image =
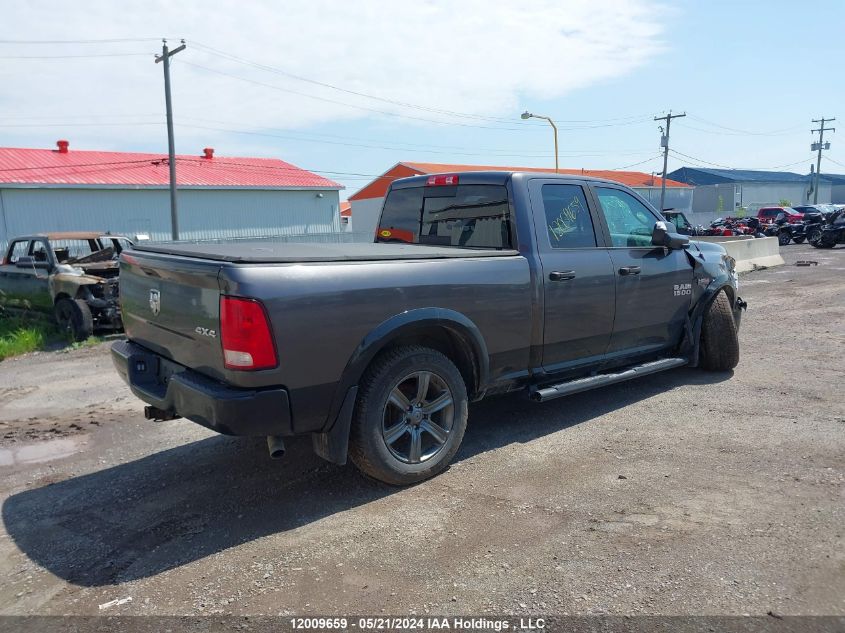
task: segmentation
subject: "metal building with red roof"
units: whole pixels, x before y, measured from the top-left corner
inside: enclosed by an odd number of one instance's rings
[[[59,140],[55,149],[0,148],[0,244],[19,234],[49,231],[89,230],[146,235],[153,239],[166,239],[170,236],[169,167],[167,154],[82,150],[71,149],[68,141]],[[344,187],[329,179],[276,158],[220,157],[210,147],[195,155],[176,155],[176,166],[179,203],[180,237],[184,239],[207,239],[269,235],[288,236],[306,234],[335,233],[341,231],[339,191]]]

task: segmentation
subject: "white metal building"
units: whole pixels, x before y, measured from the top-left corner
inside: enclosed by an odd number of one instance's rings
[[[88,230],[148,236],[153,240],[171,239],[168,159],[165,155],[71,150],[66,141],[58,141],[56,150],[0,148],[0,246],[16,235],[52,231]],[[179,237],[186,240],[262,236],[280,236],[337,234],[341,231],[339,192],[342,185],[277,159],[216,157],[210,147],[198,156],[177,156]]]
[[[788,172],[690,167],[682,167],[667,175],[672,178],[695,187],[694,212],[704,220],[709,221],[718,216],[731,216],[743,212],[752,215],[762,206],[778,205],[782,202],[793,205],[808,204],[814,199],[814,180],[811,174],[804,175]],[[830,203],[832,183],[828,176],[822,175],[819,184],[818,203]]]

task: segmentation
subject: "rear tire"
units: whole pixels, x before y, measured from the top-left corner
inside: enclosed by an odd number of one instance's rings
[[[725,291],[720,291],[710,305],[704,315],[700,343],[701,365],[704,369],[712,371],[728,371],[734,369],[739,361],[739,347],[737,326],[734,320],[730,301]]]
[[[76,342],[84,341],[93,334],[93,318],[89,306],[82,300],[76,299],[62,298],[57,301],[55,307],[55,314],[56,320],[60,328],[69,333]]]
[[[468,399],[463,377],[455,365],[443,353],[421,346],[405,346],[388,351],[375,360],[363,378],[350,435],[349,456],[356,467],[366,475],[388,484],[399,486],[414,484],[436,475],[445,470],[459,448],[466,428],[468,412]]]
[[[789,233],[785,231],[781,231],[778,235],[778,241],[780,246],[784,246],[789,244],[792,238]]]

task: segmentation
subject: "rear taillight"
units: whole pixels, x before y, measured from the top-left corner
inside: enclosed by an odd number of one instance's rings
[[[237,297],[220,296],[220,332],[223,349],[225,368],[236,370],[258,370],[276,367],[278,363],[275,347],[266,312],[262,304],[256,300]]]
[[[458,175],[453,175],[439,174],[430,176],[426,179],[426,186],[451,186],[460,184]]]

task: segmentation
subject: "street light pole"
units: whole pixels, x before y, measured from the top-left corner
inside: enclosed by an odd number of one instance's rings
[[[179,47],[169,51],[166,39],[163,39],[162,55],[155,58],[155,63],[163,62],[164,77],[169,160],[170,199],[171,213],[171,227],[172,237],[174,241],[179,239],[176,187],[176,165],[172,107],[170,73],[170,57],[187,48],[183,39]]]
[[[550,117],[540,115],[536,115],[526,111],[520,116],[524,120],[531,118],[536,118],[543,119],[549,122],[553,130],[554,136],[555,162],[555,172],[559,174],[558,141],[558,133],[556,125]]]

